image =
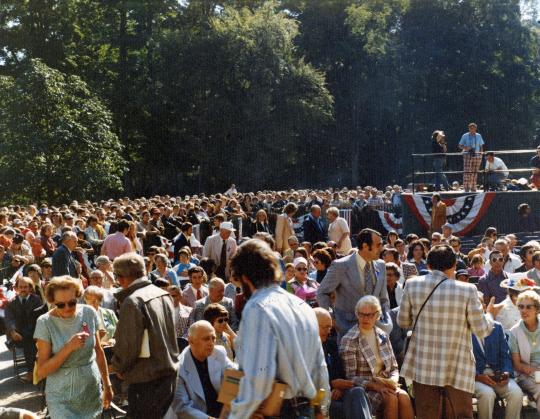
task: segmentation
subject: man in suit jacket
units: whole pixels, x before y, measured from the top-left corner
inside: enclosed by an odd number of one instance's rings
[[[357,236],[359,250],[348,256],[333,262],[317,291],[317,298],[320,306],[327,309],[330,305],[330,295],[333,291],[336,295],[334,309],[336,324],[339,339],[346,334],[350,328],[357,325],[357,319],[355,311],[355,306],[359,299],[365,295],[373,295],[378,298],[383,309],[383,315],[378,324],[385,332],[390,333],[392,329],[392,324],[388,314],[390,307],[388,295],[385,263],[378,258],[382,248],[382,238],[379,233],[371,229],[363,229]]]
[[[179,259],[178,254],[179,250],[185,246],[190,247],[190,239],[192,232],[193,228],[191,223],[186,222],[181,225],[181,233],[173,239],[174,259],[174,264],[178,263]]]
[[[231,237],[231,233],[235,231],[232,222],[221,222],[219,233],[213,235],[207,238],[203,250],[203,257],[207,257],[211,259],[215,262],[217,267],[216,271],[216,275],[224,279],[228,278],[230,274],[229,269],[229,261],[236,252],[237,248],[236,240]]]
[[[291,202],[286,205],[283,210],[283,213],[277,216],[275,230],[276,250],[282,254],[289,249],[288,238],[295,235],[292,218],[297,211],[298,207],[295,203]]]
[[[233,301],[231,298],[224,297],[225,287],[224,281],[220,278],[212,278],[208,284],[208,296],[196,301],[194,309],[191,313],[190,318],[190,323],[192,324],[204,318],[204,311],[209,304],[217,303],[223,306],[228,312],[230,325],[233,330],[237,330],[238,326],[238,323]]]
[[[52,270],[53,276],[58,276],[67,275],[76,278],[78,277],[76,266],[76,259],[72,252],[77,247],[78,243],[76,233],[69,231],[63,234],[61,240],[62,244],[57,248],[52,257]]]
[[[532,260],[534,267],[527,272],[526,276],[536,282],[536,284],[540,286],[540,251],[536,251],[533,255]]]
[[[188,332],[189,345],[180,355],[180,364],[175,395],[172,405],[172,409],[177,417],[187,419],[206,419],[210,417],[216,418],[220,416],[222,404],[217,401],[218,395],[224,375],[225,369],[236,369],[236,365],[227,358],[224,348],[215,345],[216,334],[212,326],[209,322],[202,320],[191,325]]]
[[[22,277],[16,281],[16,288],[17,295],[7,306],[5,310],[6,335],[15,345],[23,348],[25,360],[27,368],[27,374],[22,378],[26,381],[32,381],[32,373],[36,356],[36,348],[33,336],[37,318],[35,310],[42,306],[42,302],[38,295],[33,293],[33,282],[30,278]]]
[[[441,232],[442,226],[447,223],[446,214],[447,209],[439,194],[435,193],[432,197],[432,215],[430,229],[431,233],[436,232]]]
[[[197,301],[207,296],[209,292],[207,287],[203,285],[206,279],[206,275],[202,267],[198,266],[194,266],[188,270],[188,274],[190,281],[190,283],[186,285],[182,292],[183,304],[192,308],[194,308]]]
[[[317,205],[312,205],[310,214],[305,218],[303,224],[304,240],[308,241],[312,244],[319,242],[324,242],[326,238],[326,235],[322,224],[320,218],[321,212],[321,208]]]
[[[418,419],[429,419],[440,417],[441,394],[445,392],[445,407],[448,414],[451,410],[453,417],[473,418],[472,395],[475,389],[475,363],[472,354],[472,333],[481,338],[488,336],[492,331],[495,314],[494,297],[490,302],[485,316],[475,285],[454,280],[456,263],[456,255],[449,245],[437,245],[429,252],[427,262],[432,272],[426,276],[408,279],[398,315],[398,324],[403,328],[411,328],[418,317],[418,312],[435,286],[445,280],[434,292],[424,307],[411,337],[408,349],[405,355],[400,375],[413,381]]]

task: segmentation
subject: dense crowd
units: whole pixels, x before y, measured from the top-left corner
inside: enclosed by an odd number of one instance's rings
[[[437,418],[440,399],[450,417],[472,417],[472,396],[476,396],[479,418],[491,418],[496,394],[506,400],[507,418],[519,418],[524,393],[533,397],[540,412],[540,332],[536,314],[540,312],[540,298],[533,290],[540,289],[540,242],[517,243],[516,235],[498,235],[495,228],[488,229],[476,248],[464,254],[448,223],[424,238],[413,234],[402,237],[394,231],[384,235],[358,223],[351,227],[339,209],[400,207],[401,187],[395,186],[382,191],[370,187],[338,190],[238,193],[233,185],[225,194],[179,198],[166,196],[53,206],[14,206],[0,209],[0,319],[10,345],[23,348],[28,372],[22,379],[37,383],[43,380],[50,418],[94,418],[126,398],[130,418],[299,417],[363,418],[375,415],[387,418]],[[230,370],[241,370],[240,386],[231,400],[224,400],[220,391]],[[269,412],[276,383],[286,384],[277,412]],[[18,417],[14,411],[0,408],[0,417]],[[302,214],[302,226],[295,230],[295,220]]]

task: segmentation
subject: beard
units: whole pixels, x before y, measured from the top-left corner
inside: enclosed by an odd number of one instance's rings
[[[242,292],[246,301],[250,299],[252,295],[252,292],[249,286],[244,280],[240,279],[240,281],[242,285]]]

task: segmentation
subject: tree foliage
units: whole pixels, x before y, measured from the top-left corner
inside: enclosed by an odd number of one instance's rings
[[[1,196],[4,203],[10,199],[57,202],[75,199],[104,197],[120,189],[124,162],[121,157],[121,145],[113,131],[111,114],[88,89],[86,84],[77,76],[67,76],[57,70],[53,70],[35,58],[27,62],[16,77],[0,76],[0,162]]]
[[[3,78],[3,88],[11,96],[2,100],[14,107],[21,93],[12,86],[27,79],[29,68],[45,65],[64,74],[63,89],[74,80],[84,80],[88,95],[110,110],[111,120],[106,123],[120,140],[125,167],[123,185],[127,194],[174,193],[221,189],[233,181],[244,189],[402,182],[411,171],[409,155],[413,152],[429,152],[429,136],[434,129],[445,129],[451,150],[471,119],[478,123],[490,149],[509,149],[535,146],[540,124],[539,30],[536,24],[538,0],[280,0],[190,0],[7,0],[0,2],[0,73],[12,78]],[[11,125],[2,138],[18,138],[22,143],[34,141],[31,131]],[[71,177],[64,177],[64,184],[51,188],[73,192],[78,186]],[[104,193],[111,185],[81,190],[78,196]],[[69,139],[79,135],[77,129],[65,124],[61,131]],[[48,108],[36,106],[31,110],[35,119]],[[51,124],[60,123],[49,114],[41,115]]]

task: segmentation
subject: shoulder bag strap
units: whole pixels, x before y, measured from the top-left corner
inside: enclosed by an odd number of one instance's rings
[[[431,297],[437,288],[444,282],[449,278],[445,278],[439,282],[432,290],[420,308],[420,309],[416,317],[415,321],[411,330],[411,334],[410,336],[411,338],[415,330],[417,322],[424,307]]]

